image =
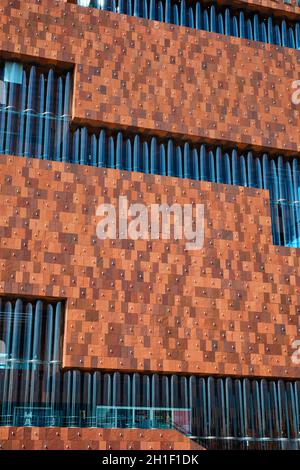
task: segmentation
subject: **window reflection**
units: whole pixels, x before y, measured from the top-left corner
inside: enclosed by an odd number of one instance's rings
[[[21,85],[22,84],[23,76],[23,67],[21,63],[14,62],[10,62],[6,61],[5,63],[4,70],[4,82]]]
[[[38,299],[2,298],[0,322],[1,359],[0,376],[0,426],[11,426],[137,428],[176,429],[208,448],[217,449],[277,449],[300,448],[300,381],[292,381],[222,377],[209,377],[150,374],[71,370],[61,369],[63,306],[62,302],[49,302]]]

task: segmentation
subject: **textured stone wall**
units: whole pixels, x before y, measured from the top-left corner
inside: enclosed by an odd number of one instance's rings
[[[38,160],[0,156],[0,293],[67,298],[63,366],[70,367],[188,373],[288,377],[300,377],[300,368],[291,362],[293,339],[300,339],[300,272],[298,250],[273,246],[268,191],[195,181],[164,177]],[[205,239],[203,250],[185,251],[185,240],[110,240],[100,241],[96,236],[96,224],[101,219],[95,216],[98,204],[108,202],[117,205],[119,195],[127,195],[129,202],[150,203],[203,203],[205,212]]]
[[[299,107],[291,104],[292,84],[299,76],[300,51],[174,26],[82,7],[72,4],[50,0],[37,3],[27,0],[2,0],[0,7],[1,20],[0,31],[0,52],[5,55],[55,63],[67,67],[74,67],[74,93],[72,114],[75,122],[95,126],[102,125],[150,131],[160,135],[169,133],[194,140],[220,141],[243,146],[250,144],[255,148],[266,148],[287,151],[296,151],[300,149],[300,126]]]
[[[32,428],[0,427],[0,450],[197,450],[204,450],[203,448],[178,432],[174,430],[160,430],[150,429],[146,430],[136,429],[100,429],[74,428],[70,429],[66,428]]]

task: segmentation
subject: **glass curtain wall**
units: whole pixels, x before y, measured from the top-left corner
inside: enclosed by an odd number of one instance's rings
[[[77,4],[86,7],[94,7],[100,9],[158,21],[217,33],[291,48],[300,49],[300,22],[288,22],[284,19],[281,19],[259,13],[250,13],[242,8],[237,9],[234,5],[226,7],[217,5],[214,1],[210,0],[206,1],[170,0],[77,0]]]
[[[0,298],[0,425],[28,425],[41,426],[50,425],[57,412],[60,394],[63,313],[61,302],[50,302],[38,300],[10,299]]]

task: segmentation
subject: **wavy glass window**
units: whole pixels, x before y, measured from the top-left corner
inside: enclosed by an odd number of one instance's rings
[[[227,35],[252,40],[273,44],[280,46],[300,49],[300,22],[288,22],[284,19],[280,19],[259,13],[251,13],[246,10],[232,5],[228,7],[222,6],[211,0],[207,1],[169,0],[76,0],[78,5],[85,7],[93,7],[99,9],[163,22]]]
[[[0,66],[0,154],[16,155],[102,167],[156,174],[264,189],[270,190],[273,243],[279,245],[300,248],[300,186],[299,163],[297,157],[286,159],[280,155],[271,157],[266,154],[259,154],[252,152],[239,152],[238,149],[185,142],[174,139],[159,139],[154,136],[108,131],[102,128],[92,134],[85,126],[74,130],[70,125],[71,74],[60,74],[53,69],[43,70],[33,66],[27,66],[4,61]],[[16,83],[22,73],[22,84]]]
[[[51,68],[47,69],[36,66],[23,64],[8,61],[0,63],[0,153],[39,158],[61,160],[66,161],[68,157],[68,143],[70,112],[70,92],[71,80],[70,73],[59,73]]]
[[[57,395],[60,391],[60,374],[62,355],[63,309],[63,302],[3,297],[0,300],[0,425],[8,425],[22,423],[22,425],[44,425],[51,422],[55,410]]]

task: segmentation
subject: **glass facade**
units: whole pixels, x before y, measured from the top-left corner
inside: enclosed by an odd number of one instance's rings
[[[59,384],[61,372],[62,338],[63,318],[62,303],[28,299],[0,298],[0,345],[0,425],[7,425],[20,422],[30,422],[36,425],[44,425],[50,422],[51,415],[56,413],[56,406],[59,394]],[[33,413],[31,421],[32,409],[39,409],[37,416]]]
[[[300,381],[203,377],[174,375],[67,370],[61,368],[64,313],[64,304],[60,301],[46,301],[5,297],[1,299],[0,322],[0,426],[80,427],[141,428],[176,429],[210,448],[300,448]]]
[[[233,4],[229,7],[221,6],[211,0],[207,1],[171,0],[77,0],[77,4],[86,7],[94,7],[100,9],[163,22],[217,33],[252,40],[293,48],[300,49],[300,22],[293,22],[289,23],[284,19],[282,20],[258,13],[250,13],[242,8],[236,8]]]

